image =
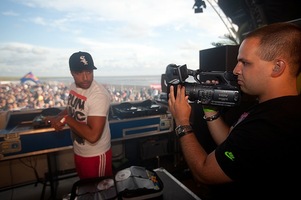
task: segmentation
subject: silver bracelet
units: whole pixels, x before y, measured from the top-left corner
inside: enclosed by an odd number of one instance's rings
[[[220,112],[217,112],[216,114],[209,117],[207,117],[204,115],[203,119],[205,119],[207,121],[212,121],[218,119],[220,116]]]

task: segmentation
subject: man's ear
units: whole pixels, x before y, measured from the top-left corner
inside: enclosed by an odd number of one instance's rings
[[[280,60],[278,60],[272,70],[272,77],[276,77],[280,76],[283,72],[286,66],[284,61]]]

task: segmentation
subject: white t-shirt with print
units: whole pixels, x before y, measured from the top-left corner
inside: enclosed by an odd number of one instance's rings
[[[73,142],[74,153],[80,156],[85,157],[96,156],[106,152],[110,149],[111,145],[111,137],[108,119],[108,114],[110,106],[110,96],[107,90],[100,84],[95,81],[93,81],[89,89],[85,89],[77,88],[75,83],[71,83],[67,109],[69,115],[79,122],[87,124],[87,116],[106,116],[106,121],[102,135],[97,142],[92,144],[71,131],[72,138]]]

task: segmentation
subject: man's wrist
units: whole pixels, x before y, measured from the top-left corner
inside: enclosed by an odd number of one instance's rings
[[[175,129],[175,133],[178,138],[180,138],[184,136],[185,135],[189,134],[193,132],[193,129],[191,125],[178,125]]]
[[[204,114],[203,119],[205,119],[207,121],[212,121],[218,119],[220,117],[220,113],[218,107],[215,106],[205,105],[204,104],[203,109]]]
[[[205,115],[204,115],[203,119],[205,119],[207,121],[212,121],[218,119],[220,116],[220,112],[217,111],[216,114],[212,115],[208,117]]]

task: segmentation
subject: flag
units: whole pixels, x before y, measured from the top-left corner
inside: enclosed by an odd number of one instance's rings
[[[37,84],[41,82],[40,81],[35,75],[34,76],[32,72],[30,72],[28,73],[20,79],[21,83],[23,83],[27,81],[32,81]]]

